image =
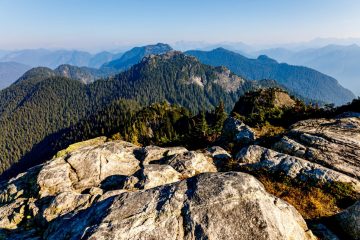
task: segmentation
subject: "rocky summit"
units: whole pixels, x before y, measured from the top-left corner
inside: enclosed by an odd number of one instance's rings
[[[298,122],[292,126],[288,135],[283,137],[279,142],[275,143],[274,148],[280,151],[321,164],[327,167],[346,174],[358,179],[360,178],[360,119],[360,115],[356,113],[348,113],[348,114],[332,119],[312,119]]]
[[[342,212],[335,215],[330,214],[324,221],[331,230],[327,229],[322,223],[312,227],[314,231],[320,239],[360,239],[360,232],[358,227],[359,221],[359,200],[360,186],[359,175],[360,125],[358,113],[349,112],[330,119],[310,119],[299,122],[291,126],[287,132],[279,139],[271,143],[270,148],[257,145],[255,139],[247,146],[243,148],[234,156],[239,169],[259,176],[262,174],[273,177],[282,179],[282,181],[298,182],[301,186],[318,186],[323,189],[330,187],[332,192],[337,187],[339,191],[334,195],[343,194],[349,189],[355,193],[355,204]]]
[[[124,141],[108,141],[104,138],[98,138],[73,145],[57,154],[53,159],[1,184],[0,206],[1,232],[3,238],[22,239],[181,239],[312,239],[313,235],[296,209],[282,200],[266,192],[262,184],[253,177],[245,173],[233,172],[219,173],[216,166],[229,158],[229,154],[218,146],[200,151],[189,151],[184,148],[162,148],[154,146],[140,147]]]

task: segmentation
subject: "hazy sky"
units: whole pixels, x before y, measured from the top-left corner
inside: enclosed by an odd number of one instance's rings
[[[91,50],[103,48],[108,49],[128,45],[162,42],[173,43],[177,41],[236,42],[240,41],[250,44],[269,44],[307,41],[318,37],[355,38],[360,38],[360,0],[354,0],[217,0],[80,0],[0,0],[0,49],[39,48],[75,48]]]

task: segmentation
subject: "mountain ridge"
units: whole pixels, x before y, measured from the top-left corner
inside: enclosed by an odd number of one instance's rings
[[[344,88],[333,78],[317,71],[309,68],[298,66],[294,66],[282,63],[278,63],[274,60],[264,56],[260,56],[256,59],[249,59],[237,53],[222,48],[218,48],[211,51],[187,51],[185,53],[196,57],[205,64],[216,66],[222,65],[227,67],[235,73],[249,80],[270,79],[274,79],[289,89],[296,92],[302,96],[305,97],[337,104],[343,104],[351,101],[356,96],[349,90]]]
[[[131,49],[126,52],[119,58],[104,64],[101,67],[101,69],[106,68],[110,68],[122,71],[127,69],[141,61],[145,56],[152,54],[162,54],[167,52],[173,50],[170,46],[170,45],[162,43],[158,43],[153,45],[148,45],[140,47],[135,47]]]
[[[267,49],[253,53],[256,54],[267,54],[278,61],[285,62],[292,64],[307,66],[334,77],[344,86],[353,90],[355,94],[360,95],[360,87],[358,77],[360,74],[360,65],[358,64],[360,61],[360,48],[357,44],[347,45],[337,45],[333,44],[318,48],[311,48],[298,51],[291,51],[284,48],[274,49]]]
[[[73,65],[81,67],[83,66],[97,68],[106,62],[110,61],[121,56],[121,53],[112,53],[104,51],[94,54],[88,52],[77,50],[61,50],[39,49],[23,49],[25,50],[13,51],[6,54],[0,58],[0,62],[12,61],[24,64],[29,66],[36,67],[42,66],[44,67],[55,68],[62,64],[66,64]]]
[[[177,52],[169,52],[162,55],[150,55],[126,71],[112,77],[90,83],[86,85],[80,81],[58,76],[53,70],[46,68],[32,69],[14,84],[0,92],[0,127],[4,133],[0,136],[0,158],[2,162],[2,171],[8,169],[11,164],[17,161],[26,154],[38,143],[47,136],[75,124],[84,117],[101,109],[115,100],[124,99],[135,100],[143,106],[153,103],[165,101],[183,106],[194,112],[216,107],[222,99],[228,112],[241,94],[255,88],[270,86],[279,86],[273,81],[247,81],[233,74],[228,70],[221,67],[216,68],[202,64],[196,58]],[[30,134],[30,138],[24,137]]]

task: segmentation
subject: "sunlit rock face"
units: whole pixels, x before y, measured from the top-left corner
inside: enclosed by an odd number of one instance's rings
[[[232,156],[222,148],[215,146],[205,150],[189,151],[182,147],[170,148],[162,148],[154,146],[142,147],[123,141],[108,141],[104,138],[99,138],[73,145],[57,154],[52,160],[33,168],[11,180],[1,183],[0,196],[1,236],[13,239],[81,239],[247,239],[311,239],[312,235],[299,213],[290,205],[267,193],[260,182],[248,174],[231,172],[218,173],[216,162],[228,160]]]

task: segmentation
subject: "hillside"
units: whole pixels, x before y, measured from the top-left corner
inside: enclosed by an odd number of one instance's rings
[[[208,52],[204,51],[188,51],[185,53],[197,57],[202,63],[214,66],[225,66],[238,75],[250,80],[273,79],[293,91],[306,98],[318,100],[329,103],[333,103],[340,105],[349,102],[356,96],[348,90],[342,87],[335,79],[312,69],[304,67],[294,66],[282,63],[280,64],[274,60],[264,56],[260,56],[256,59],[250,59],[236,53],[220,48]]]
[[[89,86],[96,94],[95,98],[100,97],[96,88],[110,89],[106,91],[114,91],[114,95],[119,97],[137,100],[140,104],[144,104],[158,102],[165,100],[173,104],[178,104],[187,108],[193,112],[196,112],[203,108],[210,108],[218,105],[219,101],[223,100],[228,111],[231,110],[232,106],[238,97],[248,90],[255,88],[270,86],[279,86],[275,81],[262,81],[258,82],[252,81],[248,81],[232,73],[227,69],[223,67],[210,67],[199,62],[196,58],[184,55],[180,52],[172,51],[165,54],[159,55],[150,55],[144,58],[140,63],[110,79],[105,81],[98,81]]]
[[[72,125],[76,124],[79,120],[100,110],[115,100],[122,99],[129,99],[137,101],[142,106],[146,106],[151,103],[166,101],[172,104],[177,104],[186,108],[193,112],[197,112],[204,109],[211,109],[218,105],[222,99],[228,112],[241,94],[251,89],[269,86],[278,86],[274,81],[251,82],[243,79],[233,74],[228,70],[222,67],[212,67],[202,64],[196,59],[178,52],[171,52],[160,56],[151,55],[130,69],[111,78],[91,83],[86,85],[79,81],[57,76],[54,70],[43,68],[32,69],[10,87],[0,92],[0,127],[2,131],[0,138],[0,145],[1,173],[29,153],[32,148],[46,137]],[[31,161],[38,160],[36,155],[32,155]]]
[[[54,70],[55,75],[58,76],[64,77],[81,81],[83,83],[87,84],[95,81],[101,78],[106,78],[110,76],[114,75],[118,72],[107,69],[98,69],[86,67],[78,67],[70,65],[61,65],[55,69]]]
[[[69,65],[61,65],[53,70],[45,67],[41,67],[33,68],[26,72],[14,82],[18,84],[23,81],[28,81],[31,79],[41,80],[45,78],[54,77],[60,77],[67,78],[80,81],[85,84],[88,84],[102,78],[107,78],[116,74],[117,73],[109,70],[101,70],[92,68],[84,67],[80,67]]]
[[[0,89],[3,89],[7,87],[17,80],[20,77],[27,71],[32,67],[26,65],[14,62],[0,62]]]

